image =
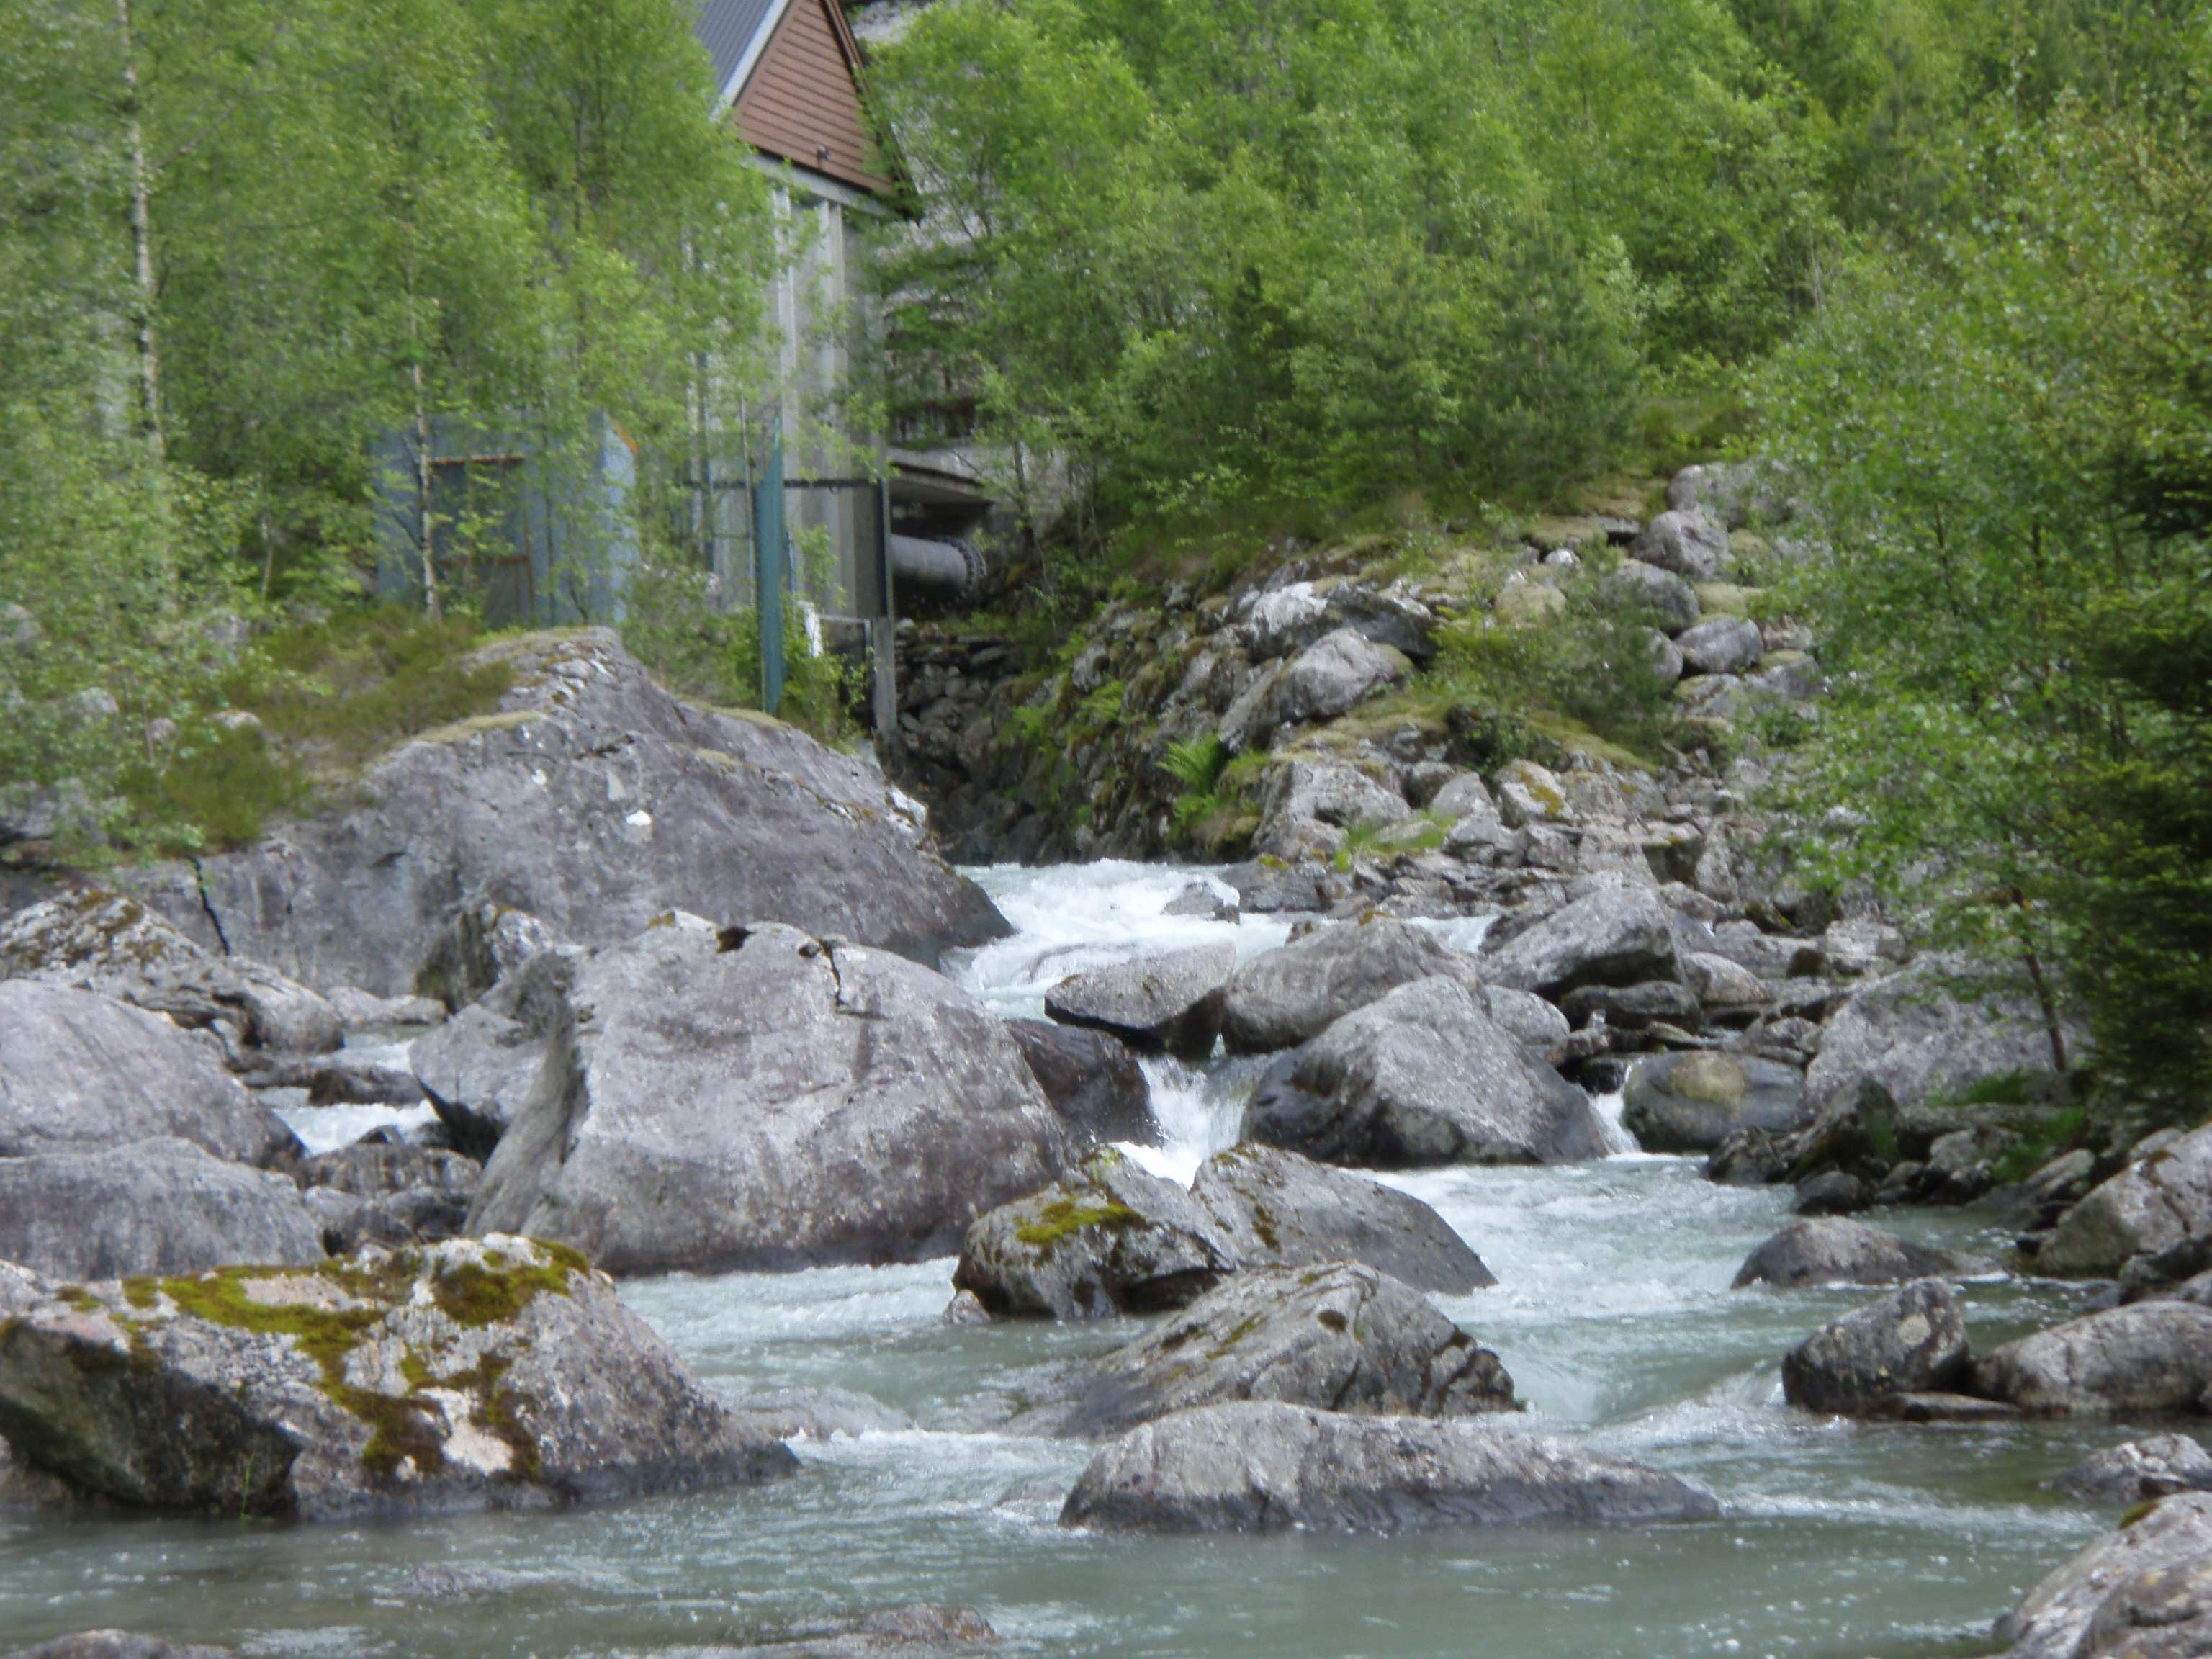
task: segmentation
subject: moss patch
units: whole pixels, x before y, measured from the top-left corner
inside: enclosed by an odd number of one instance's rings
[[[1036,1219],[1018,1225],[1015,1237],[1023,1243],[1046,1249],[1071,1235],[1095,1226],[1117,1231],[1142,1224],[1143,1218],[1137,1212],[1115,1200],[1085,1201],[1064,1198],[1051,1200],[1042,1206]]]
[[[165,1295],[179,1310],[217,1325],[286,1338],[320,1370],[320,1391],[371,1431],[361,1458],[372,1480],[388,1483],[409,1462],[422,1476],[442,1470],[441,1404],[423,1395],[431,1388],[459,1391],[471,1398],[475,1421],[505,1442],[514,1455],[509,1477],[529,1480],[538,1468],[535,1442],[518,1420],[519,1397],[502,1385],[507,1362],[488,1356],[466,1370],[441,1376],[411,1347],[398,1362],[410,1392],[392,1395],[357,1387],[346,1380],[346,1361],[409,1291],[427,1265],[421,1256],[404,1252],[379,1262],[336,1261],[305,1270],[228,1267],[195,1276],[126,1281],[123,1294],[133,1308],[151,1309]],[[567,1247],[539,1244],[543,1259],[520,1263],[490,1250],[481,1263],[465,1261],[429,1277],[431,1300],[455,1324],[472,1329],[514,1319],[541,1294],[567,1294],[572,1274],[589,1268],[583,1256]],[[322,1307],[311,1301],[257,1301],[248,1286],[287,1279],[320,1280],[343,1296],[348,1305]]]

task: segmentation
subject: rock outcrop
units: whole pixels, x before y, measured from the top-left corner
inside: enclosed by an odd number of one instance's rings
[[[2121,1637],[2127,1624],[2137,1624],[2130,1607],[2146,1590],[2173,1583],[2169,1575],[2194,1572],[2212,1559],[2212,1493],[2171,1496],[2109,1536],[2089,1545],[2032,1589],[1996,1626],[1995,1638],[2010,1645],[2005,1659],[2185,1659],[2191,1649],[2129,1646],[2118,1639],[2089,1641],[2093,1627],[2101,1626],[2102,1638]]]
[[[2135,1257],[2157,1255],[2197,1240],[2212,1243],[2212,1127],[2197,1129],[2109,1178],[2067,1211],[2037,1255],[2038,1270],[2062,1276],[2118,1275]]]
[[[300,1266],[321,1262],[325,1255],[322,1226],[291,1179],[215,1158],[194,1143],[168,1137],[101,1149],[82,1148],[0,1159],[0,1256],[58,1281],[75,1281],[197,1272],[238,1261]]]
[[[1807,1077],[1807,1097],[1814,1109],[1848,1095],[1865,1081],[1877,1082],[1899,1108],[1911,1110],[1942,1092],[2001,1073],[2048,1071],[2051,1054],[2040,1023],[2024,996],[1993,994],[1981,1000],[1966,1000],[1949,982],[1958,963],[1932,957],[1868,984],[1850,997],[1827,1023]]]
[[[179,1030],[167,1018],[89,991],[18,979],[0,982],[0,1158],[51,1152],[100,1150],[149,1139],[173,1137],[192,1142],[225,1160],[262,1165],[299,1152],[297,1139],[276,1115],[258,1103],[225,1068],[216,1048]]]
[[[1414,1291],[1371,1268],[1335,1262],[1299,1269],[1266,1269],[1240,1273],[1133,1342],[1071,1373],[1031,1414],[1029,1425],[1077,1437],[1111,1434],[1173,1412],[1228,1401],[1267,1400],[1364,1415],[1449,1417],[1516,1409],[1511,1380],[1498,1360]]]
[[[914,820],[876,770],[772,720],[704,711],[664,692],[607,629],[586,629],[502,641],[482,653],[512,665],[514,683],[495,713],[410,741],[371,767],[337,808],[276,832],[253,847],[134,877],[132,890],[200,942],[264,962],[313,987],[348,984],[385,996],[411,991],[429,939],[459,914],[488,902],[530,912],[568,940],[600,946],[630,938],[655,915],[680,908],[726,924],[767,919],[933,962],[939,950],[1002,935],[1006,924],[980,890],[928,851]]]
[[[1910,1243],[1867,1224],[1842,1216],[1796,1219],[1751,1252],[1733,1282],[1735,1289],[1762,1283],[1784,1288],[1835,1283],[1882,1285],[1931,1276],[1948,1277],[1974,1270],[1978,1266],[1944,1252]]]
[[[1160,1131],[1152,1114],[1149,1084],[1140,1064],[1125,1044],[1104,1032],[1031,1019],[1012,1019],[1006,1025],[1046,1097],[1079,1139],[1087,1143],[1130,1142],[1143,1145],[1157,1145]]]
[[[2179,1492],[2212,1491],[2212,1457],[2197,1440],[2179,1433],[2151,1435],[2096,1452],[2061,1474],[2052,1483],[2057,1490],[2086,1501],[2128,1506],[2148,1503]]]
[[[319,994],[263,963],[204,950],[170,922],[123,893],[82,889],[27,907],[0,924],[0,975],[88,989],[168,1017],[188,1028],[230,1027],[243,1043],[279,1053],[319,1054],[339,1047],[346,1025],[337,1007]]]
[[[1711,1496],[1670,1475],[1553,1439],[1465,1423],[1364,1418],[1278,1403],[1258,1401],[1206,1406],[1141,1425],[1098,1451],[1065,1503],[1063,1526],[1173,1532],[1363,1531],[1391,1533],[1444,1527],[1611,1525],[1713,1520],[1720,1512]]]
[[[760,1480],[796,1467],[781,1443],[736,1431],[724,1408],[617,1296],[611,1283],[559,1248],[503,1236],[394,1255],[374,1251],[313,1269],[254,1268],[97,1285],[42,1300],[0,1327],[0,1430],[21,1455],[83,1491],[135,1507],[316,1520],[583,1503]]]
[[[1222,1023],[1224,1042],[1233,1053],[1261,1053],[1294,1047],[1317,1036],[1338,1018],[1370,1005],[1400,986],[1432,976],[1451,977],[1478,994],[1481,987],[1472,959],[1452,949],[1430,931],[1388,916],[1371,915],[1336,926],[1321,927],[1239,966],[1229,983]]]
[[[2033,1415],[2112,1416],[2203,1413],[2212,1407],[2206,1396],[2212,1385],[2212,1310],[2184,1302],[2152,1300],[2094,1313],[2008,1342],[1974,1362],[1975,1391],[2012,1404]]]
[[[1219,1224],[1244,1265],[1297,1267],[1340,1260],[1365,1264],[1418,1291],[1455,1297],[1496,1284],[1495,1279],[1474,1249],[1427,1203],[1357,1174],[1319,1164],[1283,1149],[1247,1142],[1217,1154],[1200,1168],[1191,1194]]]
[[[1681,975],[1668,910],[1654,893],[1642,886],[1604,886],[1545,917],[1513,937],[1486,949],[1477,965],[1484,978],[1555,999],[1585,984],[1623,985],[1679,981]]]
[[[1078,1319],[1182,1307],[1212,1288],[1242,1265],[1237,1248],[1206,1209],[1179,1185],[1151,1176],[1116,1151],[1096,1152],[1062,1182],[978,1218],[968,1229],[952,1280],[957,1289],[972,1292],[991,1314]]]
[[[1237,963],[1233,945],[1201,945],[1094,969],[1065,978],[1045,994],[1045,1012],[1053,1020],[1072,1026],[1104,1030],[1139,1048],[1171,1053],[1187,1059],[1203,1059],[1212,1052],[1220,1030],[1226,987]]]
[[[1782,1368],[1785,1400],[1810,1411],[1845,1415],[1867,1415],[1899,1395],[1949,1390],[1964,1377],[1971,1357],[1963,1315],[1955,1291],[1939,1279],[1916,1280],[1868,1306],[1831,1323],[1785,1355]]]
[[[1647,1152],[1711,1152],[1737,1131],[1753,1127],[1770,1134],[1787,1134],[1804,1127],[1810,1116],[1804,1104],[1802,1076],[1795,1067],[1753,1055],[1703,1050],[1658,1056],[1638,1062],[1630,1073],[1624,1090],[1623,1123]]]
[[[471,1232],[516,1231],[572,1245],[613,1273],[782,1267],[838,1261],[885,1261],[951,1253],[978,1213],[1048,1185],[1070,1164],[1071,1140],[1002,1023],[937,974],[887,952],[821,941],[786,926],[720,930],[695,917],[674,915],[593,957],[569,989],[546,1079],[489,1163],[469,1224]]]
[[[1279,1062],[1256,1092],[1248,1117],[1250,1138],[1330,1162],[1401,1167],[1467,1163],[1560,1163],[1595,1158],[1604,1153],[1603,1133],[1585,1095],[1528,1054],[1519,1040],[1486,1016],[1461,983],[1431,977],[1399,988],[1333,1024],[1322,1036]]]

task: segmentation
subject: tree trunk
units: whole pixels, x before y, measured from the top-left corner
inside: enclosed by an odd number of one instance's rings
[[[144,434],[156,461],[165,458],[165,441],[161,422],[158,345],[155,319],[156,289],[150,221],[150,180],[143,131],[131,0],[116,0],[121,39],[124,101],[131,178],[131,222],[134,244],[137,310],[137,343]]]

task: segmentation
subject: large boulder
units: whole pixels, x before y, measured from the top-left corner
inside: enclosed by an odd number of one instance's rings
[[[2093,1313],[2008,1342],[1976,1361],[1973,1372],[1975,1391],[2037,1415],[2086,1416],[2203,1413],[2212,1407],[2205,1394],[2212,1383],[2212,1310],[2183,1301],[2148,1301]]]
[[[1394,1532],[1443,1527],[1634,1524],[1715,1520],[1719,1507],[1710,1495],[1673,1477],[1627,1461],[1595,1454],[1559,1440],[1466,1423],[1365,1418],[1279,1403],[1253,1401],[1206,1406],[1140,1425],[1097,1451],[1065,1504],[1060,1519],[1067,1526],[1182,1532],[1311,1530]]]
[[[933,962],[939,950],[1003,935],[1006,925],[984,895],[927,849],[912,817],[876,769],[772,720],[706,711],[663,691],[608,629],[518,636],[480,653],[510,665],[514,680],[493,714],[411,740],[369,768],[336,807],[240,849],[131,878],[132,890],[196,939],[269,963],[313,987],[349,984],[386,996],[411,991],[428,940],[459,914],[489,902],[529,911],[568,939],[595,946],[630,939],[655,915],[679,908],[729,924],[761,917]]]
[[[471,1232],[514,1231],[572,1244],[614,1273],[783,1267],[831,1262],[910,1260],[952,1252],[977,1214],[1051,1182],[1070,1163],[1070,1139],[1000,1021],[936,973],[884,952],[820,940],[781,925],[724,930],[679,915],[594,957],[564,995],[567,1011],[544,1081],[491,1158],[469,1224]]]
[[[1624,1090],[1623,1122],[1646,1151],[1673,1152],[1711,1152],[1737,1131],[1752,1127],[1773,1134],[1790,1133],[1810,1121],[1803,1102],[1802,1075],[1793,1066],[1747,1054],[1702,1050],[1662,1055],[1639,1061],[1631,1072]]]
[[[1184,1306],[1240,1266],[1237,1249],[1206,1209],[1181,1186],[1149,1175],[1121,1153],[1111,1149],[1094,1154],[1060,1182],[980,1217],[969,1227],[952,1280],[957,1289],[972,1292],[993,1315],[1034,1315],[1074,1320]]]
[[[0,977],[21,977],[93,990],[198,1029],[227,1021],[251,1044],[283,1053],[321,1053],[338,1048],[346,1025],[337,1009],[320,995],[263,963],[204,950],[173,924],[124,893],[82,889],[18,910],[0,927]]]
[[[478,1159],[488,1159],[538,1084],[551,1050],[550,1036],[478,1002],[466,1006],[416,1041],[408,1048],[409,1066],[456,1148]]]
[[[1964,1376],[1971,1357],[1963,1315],[1956,1291],[1939,1279],[1912,1281],[1872,1304],[1829,1324],[1785,1355],[1781,1370],[1788,1402],[1815,1412],[1864,1416],[1900,1394],[1948,1390]]]
[[[2212,1243],[2212,1127],[2197,1129],[2109,1178],[2067,1211],[2036,1255],[2039,1271],[2058,1275],[2117,1275],[2135,1257],[2166,1252],[2196,1241]]]
[[[1965,1000],[1948,981],[1958,964],[1925,957],[1905,969],[1865,984],[1829,1018],[1807,1077],[1807,1098],[1815,1109],[1850,1095],[1866,1080],[1878,1083],[1899,1108],[1909,1110],[1978,1079],[2010,1073],[2048,1071],[2051,1057],[2046,1036],[2027,998],[1996,995],[1983,1000]]]
[[[0,1256],[53,1279],[72,1281],[197,1272],[234,1262],[310,1265],[324,1259],[322,1229],[292,1180],[215,1158],[192,1142],[169,1137],[103,1148],[81,1148],[0,1159]]]
[[[1091,1143],[1129,1142],[1152,1146],[1159,1140],[1159,1129],[1152,1110],[1149,1083],[1140,1064],[1125,1043],[1102,1031],[1032,1019],[1008,1020],[1007,1028],[1046,1097],[1080,1139]]]
[[[2162,1650],[2107,1645],[2091,1650],[2088,1634],[2109,1601],[2154,1575],[2199,1566],[2212,1556],[2212,1493],[2169,1496],[2108,1536],[2089,1545],[2033,1588],[1995,1627],[1996,1638],[2010,1645],[2005,1659],[2185,1659],[2189,1649]]]
[[[1247,1142],[1217,1154],[1200,1167],[1190,1194],[1215,1219],[1244,1266],[1304,1267],[1339,1260],[1366,1264],[1419,1291],[1457,1296],[1497,1283],[1480,1257],[1430,1205],[1355,1173],[1319,1164],[1283,1149]]]
[[[1783,1288],[1836,1283],[1882,1285],[1933,1276],[1947,1277],[1973,1270],[1978,1266],[1947,1253],[1913,1244],[1845,1216],[1796,1218],[1756,1248],[1746,1259],[1734,1281],[1735,1289],[1762,1283]]]
[[[1578,987],[1595,984],[1625,986],[1657,981],[1679,981],[1681,977],[1669,910],[1654,891],[1637,885],[1604,886],[1569,904],[1493,949],[1486,949],[1479,963],[1485,978],[1555,999]]]
[[[62,1151],[92,1152],[145,1139],[173,1137],[193,1142],[223,1159],[262,1165],[299,1151],[294,1133],[228,1073],[211,1042],[188,1036],[167,1018],[87,990],[14,979],[0,983],[0,1158]]]
[[[2079,1659],[2198,1659],[2212,1651],[2212,1556],[2199,1556],[2141,1571],[2121,1582],[2100,1603],[2079,1649]]]
[[[2060,1491],[2087,1501],[2131,1506],[2179,1492],[2212,1491],[2212,1457],[2196,1439],[2179,1434],[2164,1432],[2130,1441],[2094,1453],[2057,1476],[2052,1484]]]
[[[1237,969],[1228,985],[1222,1023],[1223,1039],[1233,1052],[1257,1053],[1291,1048],[1318,1036],[1336,1020],[1380,999],[1401,985],[1437,975],[1456,979],[1474,993],[1480,990],[1472,959],[1449,946],[1434,932],[1389,917],[1370,914],[1356,921],[1321,927],[1278,949],[1261,954]]]
[[[1270,1400],[1364,1415],[1457,1416],[1517,1409],[1511,1380],[1499,1361],[1415,1291],[1374,1269],[1347,1262],[1300,1268],[1273,1268],[1240,1273],[1146,1334],[1072,1373],[1036,1413],[1033,1425],[1078,1436],[1103,1436],[1191,1407],[1237,1400]]]
[[[1045,1012],[1054,1020],[1065,1024],[1104,1030],[1139,1047],[1199,1060],[1211,1054],[1219,1031],[1226,988],[1237,963],[1233,944],[1203,945],[1142,957],[1069,976],[1056,983],[1044,996]]]
[[[1249,1137],[1328,1162],[1406,1167],[1465,1163],[1563,1163],[1600,1157],[1605,1152],[1603,1131],[1585,1095],[1527,1052],[1523,1043],[1484,1013],[1464,987],[1450,978],[1433,977],[1400,988],[1332,1024],[1322,1036],[1279,1062],[1255,1093],[1247,1119]]]
[[[1349,711],[1369,696],[1406,676],[1412,666],[1405,655],[1395,648],[1372,641],[1351,627],[1339,629],[1304,648],[1292,657],[1273,688],[1270,715],[1275,724],[1293,726],[1334,719]]]
[[[93,1286],[48,1300],[0,1326],[0,1430],[21,1455],[88,1493],[145,1508],[321,1519],[570,1504],[727,1485],[790,1471],[795,1462],[780,1443],[737,1431],[722,1406],[617,1295],[611,1283],[559,1248],[505,1236],[392,1255],[375,1251],[310,1270],[250,1269]]]

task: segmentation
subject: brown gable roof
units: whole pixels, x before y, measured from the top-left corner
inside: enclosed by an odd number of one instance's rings
[[[858,51],[837,0],[790,0],[737,97],[732,118],[744,139],[763,151],[867,192],[888,191],[893,184],[863,115],[858,82]]]

